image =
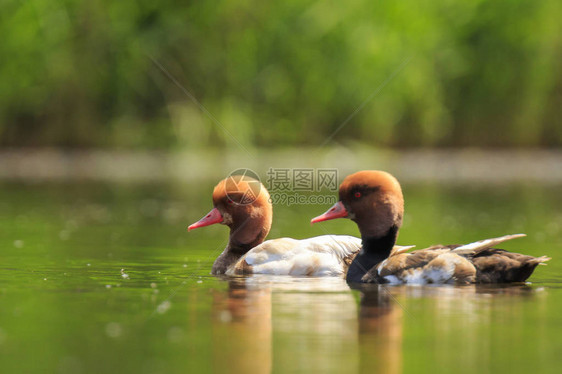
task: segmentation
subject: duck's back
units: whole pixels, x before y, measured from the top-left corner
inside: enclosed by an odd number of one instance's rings
[[[231,268],[227,271],[227,275],[242,274],[265,274],[307,276],[339,276],[343,274],[361,247],[361,239],[355,237],[342,235],[326,235],[300,240],[288,238],[269,240],[255,247],[245,255]]]
[[[497,238],[487,239],[465,245],[452,245],[446,246],[440,245],[408,253],[398,253],[394,252],[386,259],[369,271],[363,278],[363,282],[406,283],[424,284],[431,283],[496,283],[523,282],[531,275],[536,266],[549,260],[547,256],[536,257],[510,252],[492,247],[505,241],[524,236],[523,234],[516,234]]]

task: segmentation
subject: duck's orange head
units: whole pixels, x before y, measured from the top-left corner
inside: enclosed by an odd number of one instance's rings
[[[226,225],[231,229],[231,239],[240,244],[247,244],[255,241],[257,237],[265,238],[270,230],[272,221],[272,207],[268,191],[259,181],[248,176],[234,175],[222,180],[215,186],[212,197],[214,208],[202,219],[187,228],[190,230],[218,223]]]
[[[404,208],[404,202],[401,187],[396,178],[384,171],[360,171],[346,177],[341,184],[339,190],[339,201],[325,213],[311,220],[311,224],[337,218],[349,218],[356,222],[363,237],[380,237],[386,234],[394,225],[397,229],[401,226]]]

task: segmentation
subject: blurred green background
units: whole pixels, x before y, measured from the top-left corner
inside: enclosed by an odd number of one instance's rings
[[[151,1],[1,0],[0,19],[0,147],[59,146],[76,148],[177,149],[236,146],[226,131],[230,131],[243,145],[261,147],[303,145],[321,145],[357,108],[362,108],[336,135],[336,142],[358,141],[381,147],[437,146],[515,147],[562,146],[562,3],[557,0],[531,1],[504,0],[428,1],[390,1],[352,0],[347,2],[290,0],[279,2],[215,0],[186,3],[174,1]],[[211,114],[206,114],[173,80],[190,92]]]
[[[311,372],[460,372],[559,373],[561,350],[562,252],[562,4],[561,0],[369,1],[222,1],[0,0],[0,367],[4,373],[68,373]],[[266,182],[269,169],[336,168],[339,180],[358,169],[385,169],[395,174],[404,186],[407,208],[399,244],[425,245],[459,243],[524,231],[529,237],[505,244],[507,249],[536,256],[547,255],[553,260],[531,277],[532,284],[492,289],[477,287],[395,287],[375,298],[349,290],[342,279],[243,280],[240,285],[210,276],[211,264],[226,245],[227,229],[217,226],[187,234],[186,227],[210,210],[212,186],[237,168],[251,168]],[[269,237],[308,237],[330,233],[358,235],[354,222],[339,220],[311,227],[308,220],[326,210],[330,204],[300,205],[275,204],[275,221]]]

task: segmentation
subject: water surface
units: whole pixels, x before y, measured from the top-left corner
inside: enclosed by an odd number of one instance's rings
[[[527,185],[488,187],[405,185],[406,213],[398,244],[416,244],[420,248],[432,244],[465,242],[512,233],[524,232],[530,236],[505,244],[505,248],[535,255],[550,255],[554,260],[538,268],[528,284],[508,286],[369,286],[351,291],[342,279],[253,276],[248,278],[224,279],[208,275],[213,261],[226,245],[227,229],[219,225],[187,233],[186,227],[209,211],[211,185],[159,184],[149,185],[73,184],[4,184],[0,186],[0,368],[7,373],[66,373],[307,372],[391,373],[406,372],[463,372],[558,373],[562,346],[562,198],[559,186],[542,187]],[[308,219],[326,210],[328,206],[275,206],[271,238],[286,236],[300,238],[331,233],[357,235],[355,224],[344,219],[311,226]]]

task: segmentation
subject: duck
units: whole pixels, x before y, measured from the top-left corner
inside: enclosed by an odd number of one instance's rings
[[[303,276],[343,276],[348,266],[361,247],[361,238],[344,235],[324,235],[300,240],[286,237],[264,241],[271,229],[273,212],[269,192],[259,181],[247,175],[234,175],[220,181],[215,187],[212,195],[213,209],[201,219],[188,227],[188,231],[215,224],[227,225],[231,229],[227,246],[214,262],[210,273],[216,275],[223,274],[229,276],[238,275],[263,274]]]
[[[338,218],[348,218],[356,223],[361,234],[362,246],[347,270],[346,279],[348,283],[435,284],[453,283],[458,284],[524,282],[533,272],[537,265],[544,265],[550,258],[545,256],[535,257],[495,248],[500,243],[525,236],[525,234],[516,234],[481,240],[465,245],[437,245],[409,252],[407,248],[394,247],[403,220],[404,210],[404,200],[401,187],[397,179],[388,172],[376,170],[363,170],[347,176],[339,186],[339,200],[325,213],[312,219],[311,224]]]

